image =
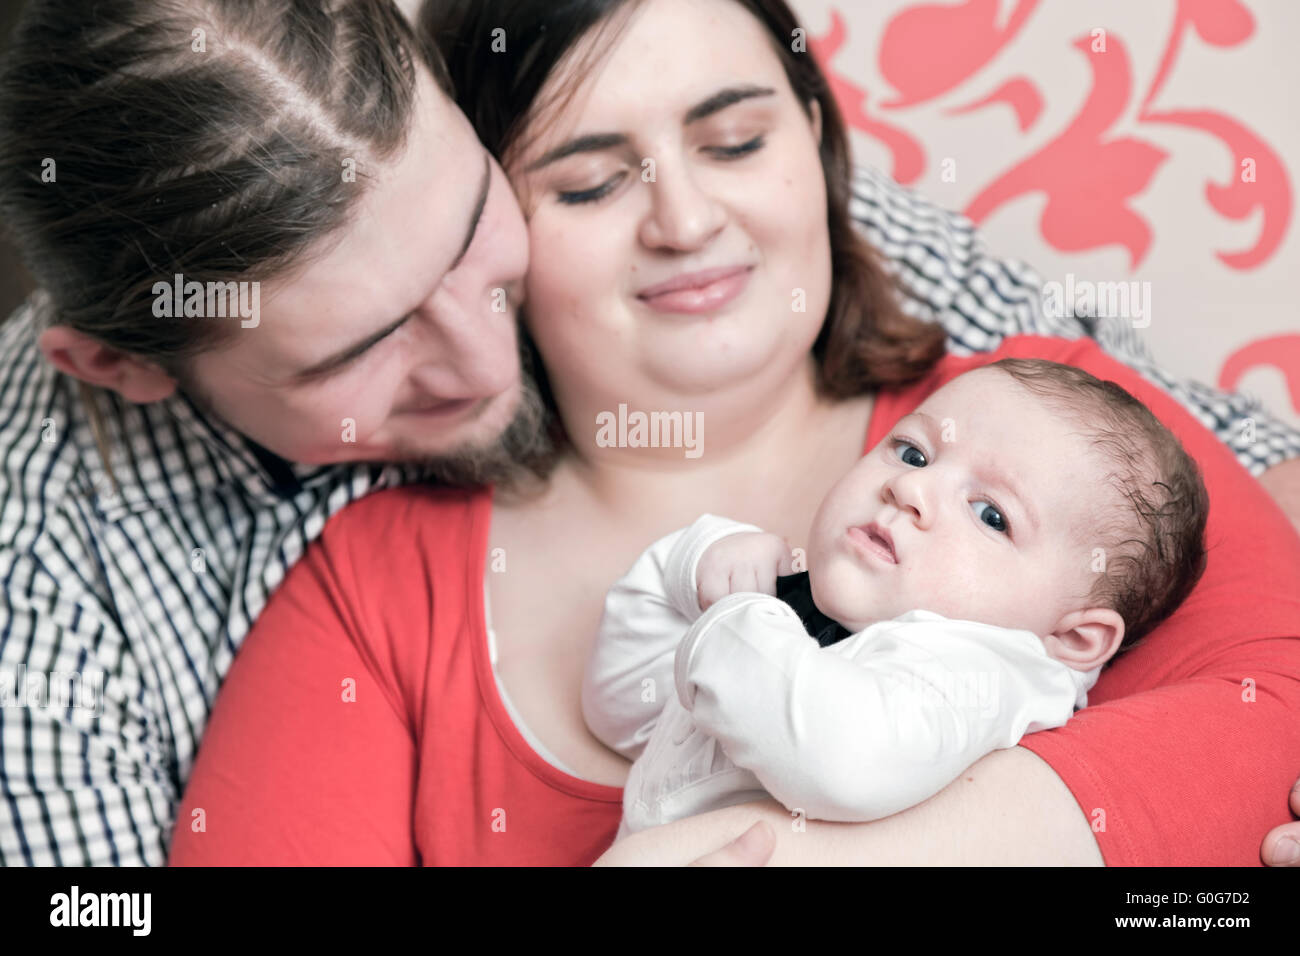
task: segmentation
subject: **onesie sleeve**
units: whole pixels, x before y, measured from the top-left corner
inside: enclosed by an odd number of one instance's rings
[[[879,819],[924,801],[956,778],[961,771],[992,750],[1014,746],[1025,732],[1062,725],[1085,698],[1081,684],[1088,678],[1049,658],[1036,635],[917,611],[873,626],[825,649],[805,633],[796,614],[781,601],[763,595],[737,594],[723,599],[696,621],[676,655],[678,695],[700,730],[718,739],[730,760],[750,771],[788,810],[802,809],[809,818],[848,822]]]
[[[728,535],[762,530],[757,527],[705,514],[690,526],[661,538],[642,553],[629,571],[609,590],[592,653],[588,659],[582,686],[582,709],[585,722],[596,738],[631,761],[642,752],[662,709],[663,694],[672,692],[673,654],[691,622],[700,615],[694,575],[701,556],[710,545]]]

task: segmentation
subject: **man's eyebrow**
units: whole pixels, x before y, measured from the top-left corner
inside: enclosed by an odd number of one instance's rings
[[[526,167],[525,172],[531,172],[575,154],[586,152],[596,152],[626,145],[629,140],[625,133],[594,133],[576,137],[549,151]],[[691,107],[684,116],[683,125],[694,123],[739,102],[749,99],[774,95],[776,91],[771,88],[748,85],[723,89]]]
[[[393,332],[410,318],[413,313],[409,313],[389,325],[362,340],[335,353],[323,360],[294,374],[292,380],[298,383],[317,377],[343,365],[362,354],[375,344]]]
[[[408,313],[382,329],[316,363],[294,374],[293,381],[300,382],[317,377],[338,367],[357,357],[405,323],[413,313]],[[483,214],[491,183],[491,168],[489,154],[484,150],[484,170],[477,198],[460,251],[448,270],[453,270],[459,265],[472,243]]]
[[[482,218],[489,192],[491,180],[491,168],[489,155],[485,149],[484,154],[484,169],[477,198],[467,231],[461,248],[456,258],[447,271],[453,270],[458,266],[470,247]]]
[[[775,90],[771,88],[747,85],[727,88],[712,95],[689,109],[684,118],[684,126],[696,122],[739,102],[753,98],[775,95]]]

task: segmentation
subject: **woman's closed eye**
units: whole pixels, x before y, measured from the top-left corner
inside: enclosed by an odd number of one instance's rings
[[[557,198],[561,203],[573,205],[598,201],[613,191],[628,176],[628,171],[624,168],[599,185],[588,189],[563,191],[558,191]]]
[[[557,200],[564,204],[573,205],[596,202],[609,195],[626,180],[629,171],[624,168],[598,185],[587,189],[557,191]],[[740,144],[725,146],[709,146],[701,147],[702,151],[715,158],[725,161],[739,160],[756,152],[764,147],[766,141],[762,133]]]
[[[756,152],[765,145],[765,137],[760,134],[743,143],[732,146],[714,146],[702,147],[704,151],[717,158],[725,160],[738,159]]]

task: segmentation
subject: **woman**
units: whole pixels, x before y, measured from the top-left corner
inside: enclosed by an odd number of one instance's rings
[[[642,3],[572,3],[539,26],[550,4],[475,4],[447,21],[429,13],[426,28],[457,37],[447,56],[463,105],[487,145],[501,157],[528,215],[532,258],[526,319],[560,436],[555,459],[513,493],[406,488],[373,496],[339,515],[268,606],[227,681],[185,797],[171,857],[174,863],[591,863],[615,832],[627,763],[598,745],[580,722],[579,681],[607,587],[649,542],[709,510],[756,523],[800,543],[826,486],[928,392],[978,359],[939,358],[929,334],[895,312],[847,234],[844,130],[813,61],[788,50],[792,16],[779,2],[647,0]],[[1295,727],[1298,609],[1286,576],[1300,573],[1300,545],[1258,487],[1177,404],[1084,340],[1072,344],[1027,336],[996,352],[1071,360],[1130,388],[1176,431],[1207,472],[1216,558],[1186,607],[1097,687],[1097,703],[1065,727],[984,759],[931,802],[875,824],[815,826],[792,841],[778,824],[777,859],[832,860],[830,845],[859,850],[858,860],[1030,862],[1253,861],[1300,752]],[[773,803],[731,808],[645,833],[620,845],[619,859],[687,861],[741,833],[754,819],[789,819]],[[598,437],[598,415],[628,411],[701,414],[705,454],[691,459],[681,447],[606,447]],[[1221,794],[1233,810],[1216,816],[1217,834],[1195,847],[1164,848],[1165,829],[1203,818]],[[1248,660],[1269,688],[1248,711],[1238,703],[1235,676]],[[1225,740],[1256,767],[1249,786],[1223,769]],[[1135,725],[1162,759],[1159,774],[1130,745]],[[1224,601],[1248,582],[1253,594],[1249,622]],[[493,63],[490,48],[497,27],[518,60]],[[1208,711],[1219,724],[1210,732],[1188,733]],[[1208,775],[1190,790],[1169,775]],[[1151,805],[1170,818],[1137,818]]]

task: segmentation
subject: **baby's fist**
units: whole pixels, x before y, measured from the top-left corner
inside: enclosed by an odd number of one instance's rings
[[[785,540],[777,535],[764,532],[743,532],[724,537],[707,548],[698,564],[696,574],[699,607],[703,612],[727,594],[742,592],[758,592],[772,595],[776,594],[776,577],[792,573],[791,552]]]

